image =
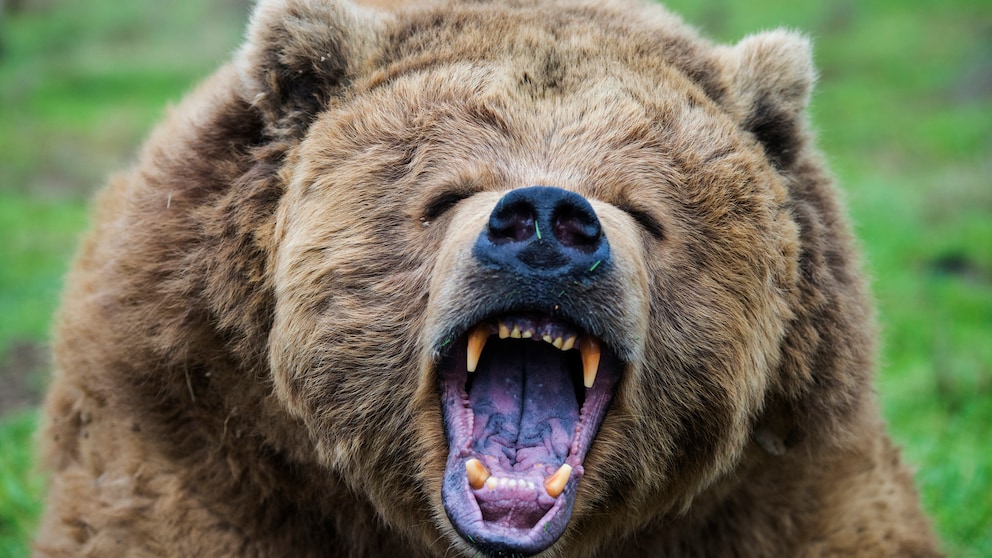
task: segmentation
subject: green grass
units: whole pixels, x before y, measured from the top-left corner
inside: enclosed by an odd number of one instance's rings
[[[35,520],[41,510],[43,487],[42,478],[38,475],[33,466],[34,457],[32,440],[36,422],[36,412],[32,411],[5,417],[0,432],[0,478],[0,557],[27,556],[28,536],[34,526]]]
[[[76,245],[79,232],[85,224],[84,204],[76,200],[62,200],[40,199],[0,191],[0,230],[3,240],[3,261],[17,263],[0,267],[0,307],[4,316],[0,320],[0,341],[19,338],[42,339],[47,334],[49,318],[61,287],[61,278],[68,257]]]
[[[667,4],[709,35],[730,43],[756,31],[782,26],[804,30],[814,38],[820,78],[811,109],[819,140],[844,191],[878,302],[882,339],[877,386],[893,434],[916,469],[921,495],[951,556],[988,556],[992,547],[992,373],[992,127],[992,5],[987,0],[757,1],[749,2],[673,0]],[[237,43],[246,8],[234,0],[215,3],[93,0],[86,2],[25,0],[25,12],[5,16],[0,25],[0,265],[0,359],[17,340],[43,341],[76,233],[85,225],[85,200],[110,171],[126,164],[163,108],[224,59]],[[29,410],[0,420],[0,556],[24,556],[43,490],[32,465],[31,433],[37,413]]]
[[[219,64],[236,45],[246,15],[235,0],[214,3],[133,1],[115,2],[104,0],[89,2],[22,0],[23,11],[5,15],[0,25],[0,131],[0,161],[0,186],[5,191],[31,195],[89,191],[102,182],[109,170],[119,167],[132,155],[152,123],[160,117],[168,101],[176,101],[185,90]]]

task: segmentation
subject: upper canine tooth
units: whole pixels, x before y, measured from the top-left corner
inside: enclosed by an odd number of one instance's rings
[[[483,350],[487,340],[491,333],[490,325],[484,324],[479,324],[471,330],[468,336],[467,349],[467,371],[470,373],[475,372]]]
[[[472,488],[477,490],[485,486],[486,482],[491,476],[490,471],[477,459],[473,458],[465,462],[467,476],[469,483]]]
[[[592,388],[597,375],[601,354],[601,347],[598,339],[590,335],[585,335],[579,339],[578,344],[583,365],[583,382],[586,388]]]
[[[551,497],[556,498],[562,493],[570,477],[573,468],[567,464],[563,464],[558,470],[546,479],[544,485],[547,492]]]

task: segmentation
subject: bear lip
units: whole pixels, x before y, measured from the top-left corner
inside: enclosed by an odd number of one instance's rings
[[[586,349],[578,350],[579,343],[586,338],[600,347],[599,338],[560,318],[533,312],[520,312],[491,317],[469,328],[441,359],[438,370],[441,387],[442,409],[449,450],[442,487],[442,502],[456,530],[481,551],[500,553],[534,554],[555,543],[568,525],[579,481],[584,474],[583,461],[607,411],[624,366],[611,347],[601,345],[599,372],[590,388],[584,376]],[[473,352],[478,357],[477,369],[471,373]],[[478,341],[487,332],[492,336]]]

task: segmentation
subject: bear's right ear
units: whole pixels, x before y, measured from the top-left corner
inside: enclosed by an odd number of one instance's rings
[[[355,73],[372,58],[379,48],[379,36],[385,14],[358,7],[346,1],[324,0],[261,0],[253,12],[244,43],[235,58],[243,89],[240,93],[245,100],[259,110],[270,134],[279,137],[297,137],[303,134],[329,100],[344,87]]]
[[[723,47],[718,50],[729,97],[725,102],[730,112],[763,146],[769,158],[780,168],[790,167],[803,144],[806,113],[816,75],[813,63],[812,48],[808,38],[798,33],[780,29],[749,36],[733,47]]]

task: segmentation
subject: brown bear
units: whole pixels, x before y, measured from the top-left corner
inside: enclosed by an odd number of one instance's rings
[[[35,547],[36,556],[548,556],[935,556],[939,553],[906,468],[885,432],[871,384],[875,330],[859,262],[831,179],[814,145],[806,112],[814,77],[808,40],[788,30],[753,35],[732,46],[712,44],[659,6],[626,1],[481,0],[381,9],[334,0],[263,0],[255,10],[244,45],[234,58],[167,115],[131,169],[115,177],[97,200],[93,225],[67,280],[55,341],[57,371],[47,400],[43,440],[51,487]]]

